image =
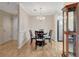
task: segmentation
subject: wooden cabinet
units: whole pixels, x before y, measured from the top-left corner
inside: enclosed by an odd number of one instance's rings
[[[78,56],[78,52],[77,54],[78,50],[78,38],[79,28],[78,30],[79,26],[79,5],[78,7],[79,3],[75,3],[73,4],[67,5],[62,9],[63,11],[63,52],[62,56]]]

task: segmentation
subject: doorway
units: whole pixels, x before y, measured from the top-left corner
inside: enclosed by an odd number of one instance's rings
[[[57,20],[57,40],[58,42],[62,42],[63,38],[62,40],[63,34],[63,24],[62,17],[60,15]]]

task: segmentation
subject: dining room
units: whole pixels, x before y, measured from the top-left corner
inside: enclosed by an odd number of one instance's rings
[[[78,3],[76,3],[72,4],[74,3],[69,4],[71,3],[61,2],[25,2],[13,3],[9,3],[5,2],[7,3],[0,3],[0,6],[1,10],[8,11],[6,12],[0,11],[0,32],[1,30],[0,37],[0,56],[17,56],[24,57],[22,56],[27,57],[25,56],[30,57],[28,56],[33,57],[59,57],[64,56],[62,57],[67,56],[75,56],[79,55],[77,53],[78,50],[76,49],[78,48],[77,33],[74,33],[76,28],[75,26],[76,26],[74,21],[74,17],[76,17],[76,13],[74,16],[73,11],[74,13],[75,9],[74,7],[75,7],[79,5]],[[69,33],[67,32],[64,33],[64,31],[67,29],[64,27],[67,27],[69,31]],[[68,21],[68,23],[66,23],[66,21],[63,20],[65,19],[72,19]],[[16,15],[16,11],[17,10],[17,15],[14,16],[13,14],[15,12]],[[65,10],[65,8],[69,8],[71,9],[67,9],[70,11]],[[16,6],[14,7],[13,7],[9,9],[9,7],[11,7],[12,6]],[[70,25],[66,26],[64,25],[68,24]],[[66,35],[71,35],[72,36],[67,37],[69,36]],[[10,6],[8,7],[6,9],[6,6]],[[75,11],[78,12],[78,9]],[[72,30],[72,29],[74,29],[73,33]],[[76,20],[79,18],[75,18]],[[15,11],[15,8],[17,9]],[[11,11],[14,10],[14,12]],[[68,13],[69,11],[69,14],[66,13]],[[78,22],[77,25],[78,27]],[[73,12],[71,12],[72,10]],[[66,15],[64,14],[68,14]],[[67,16],[67,18],[65,17]],[[67,34],[65,35],[63,34]],[[74,34],[72,35],[70,34]],[[8,37],[8,41],[7,39]],[[71,18],[68,18],[69,17]],[[78,32],[78,29],[77,30]],[[77,36],[74,36],[75,35]],[[9,42],[6,42],[7,41]]]
[[[41,2],[42,3],[34,2],[28,3],[30,2],[26,3],[20,3],[19,14],[19,38],[18,42],[19,40],[18,44],[19,43],[18,45],[19,51],[22,51],[20,54],[21,57],[22,55],[25,56],[61,56],[62,52],[62,42],[58,42],[57,39],[57,22],[56,24],[59,15],[61,16],[61,8],[63,7],[63,3],[48,3],[44,2],[45,3]],[[52,6],[56,6],[57,7],[52,8],[51,8]],[[60,5],[61,4],[60,8],[58,5]],[[57,14],[54,13],[57,12]],[[59,7],[60,9],[58,9]],[[59,12],[60,10],[60,14]],[[56,5],[57,4],[57,6]]]

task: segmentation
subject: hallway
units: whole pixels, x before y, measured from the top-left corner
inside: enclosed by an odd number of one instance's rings
[[[32,45],[30,45],[30,40],[28,43],[27,41],[27,45],[26,43],[21,49],[17,49],[17,46],[16,41],[10,41],[2,45],[0,45],[0,56],[18,56],[25,57],[23,56],[27,57],[25,56],[30,57],[58,57],[56,56],[60,57],[62,53],[62,44],[63,43],[59,42],[52,41],[52,43],[49,43],[48,40],[45,42],[48,42],[47,45],[46,44],[43,48],[38,46],[37,49],[38,50],[35,50],[34,41]]]

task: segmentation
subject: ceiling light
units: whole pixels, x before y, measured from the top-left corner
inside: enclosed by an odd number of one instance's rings
[[[47,18],[42,15],[42,8],[40,8],[40,13],[36,18],[39,20],[45,20]]]
[[[45,17],[43,15],[42,19],[45,20]]]

